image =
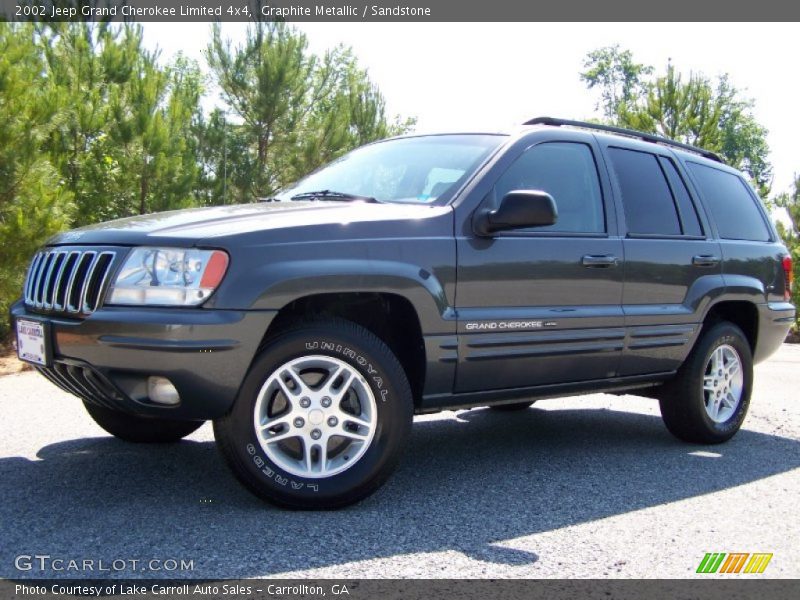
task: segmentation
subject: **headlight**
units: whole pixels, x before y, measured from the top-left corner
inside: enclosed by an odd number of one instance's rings
[[[114,305],[167,305],[188,306],[200,304],[210,296],[222,280],[229,262],[228,256],[224,251],[171,248],[140,247],[133,250],[128,256],[111,287],[106,303]]]

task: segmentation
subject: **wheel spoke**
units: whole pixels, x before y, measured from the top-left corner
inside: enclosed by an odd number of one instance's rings
[[[719,406],[714,397],[711,397],[707,406],[707,408],[709,415],[712,419],[716,419],[718,415],[719,410]]]
[[[367,438],[369,434],[368,432],[363,433],[357,432],[352,431],[348,429],[342,428],[336,435],[350,439],[355,440],[363,440]]]
[[[279,387],[288,401],[290,401],[297,395],[291,391],[286,384],[281,375],[279,375],[276,379]]]
[[[345,377],[345,379],[342,385],[336,393],[336,400],[340,401],[345,398],[346,395],[353,383],[355,379],[356,375],[351,370]]]
[[[362,419],[353,417],[349,415],[343,419],[336,431],[335,435],[356,440],[362,440],[370,436],[371,430],[370,423]],[[358,430],[354,431],[347,427],[346,426],[349,422],[358,426]]]
[[[260,425],[260,429],[262,432],[275,427],[283,425],[288,429],[291,427],[291,420],[288,414],[282,414],[282,415],[269,419],[265,422]]]
[[[711,392],[715,391],[714,378],[713,376],[705,376],[703,379],[703,390]]]
[[[327,454],[328,438],[324,437],[318,445],[319,451],[319,472],[327,472]]]
[[[338,367],[334,374],[326,381],[325,391],[331,398],[334,402],[339,402],[344,398],[353,382],[355,378],[355,373],[344,365]],[[343,379],[342,384],[334,391],[333,386],[340,377]]]
[[[264,435],[269,430],[262,430],[261,435],[261,439],[267,444],[271,444],[286,440],[298,436],[298,433],[287,427],[283,432],[277,434],[271,435]]]
[[[313,469],[312,453],[314,445],[309,439],[303,438],[304,457],[303,455],[304,465],[307,472],[311,473]]]
[[[721,360],[722,348],[717,348],[714,352],[711,357],[711,361],[712,375],[717,375],[718,371],[721,367]]]
[[[324,391],[329,394],[333,392],[333,385],[339,377],[345,370],[345,367],[342,365],[337,365],[335,370],[332,375],[330,373],[324,385]]]
[[[348,422],[353,423],[359,426],[359,427],[369,429],[371,425],[369,421],[360,417],[355,416],[345,412],[341,410],[342,418],[342,422]]]
[[[307,395],[311,392],[309,388],[298,374],[291,368],[288,368],[282,372],[281,375],[285,374],[289,376],[289,377],[295,385],[295,391],[289,390],[285,383],[282,376],[278,376],[278,380],[284,393],[288,394],[288,398],[293,398]]]

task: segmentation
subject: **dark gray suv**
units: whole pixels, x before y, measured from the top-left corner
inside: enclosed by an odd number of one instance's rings
[[[236,476],[260,497],[294,508],[338,508],[377,490],[395,467],[415,414],[486,405],[499,410],[524,409],[540,398],[599,392],[628,392],[658,398],[666,427],[682,441],[723,443],[740,428],[750,401],[754,363],[766,359],[782,342],[796,314],[790,300],[791,262],[758,198],[742,176],[712,153],[643,133],[540,117],[512,135],[469,134],[402,137],[364,146],[318,170],[266,202],[138,216],[56,235],[32,260],[22,299],[12,307],[20,355],[57,386],[81,398],[96,423],[120,439],[136,442],[175,442],[212,419],[219,447]]]

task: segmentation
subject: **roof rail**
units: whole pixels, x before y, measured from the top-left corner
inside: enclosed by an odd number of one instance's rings
[[[580,121],[562,119],[550,117],[536,117],[525,122],[523,125],[534,125],[569,126],[602,131],[618,134],[639,139],[644,141],[672,146],[700,155],[704,157],[724,164],[724,160],[716,153],[694,146],[675,141],[668,138],[635,130],[600,124]]]

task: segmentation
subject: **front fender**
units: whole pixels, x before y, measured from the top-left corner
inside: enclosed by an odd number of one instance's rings
[[[254,279],[260,282],[260,287],[249,308],[256,310],[278,310],[295,300],[312,295],[334,293],[387,293],[401,296],[409,300],[417,312],[423,332],[428,335],[455,332],[456,323],[443,281],[427,269],[414,265],[397,261],[344,259],[315,259],[272,262],[260,268],[254,275]]]

